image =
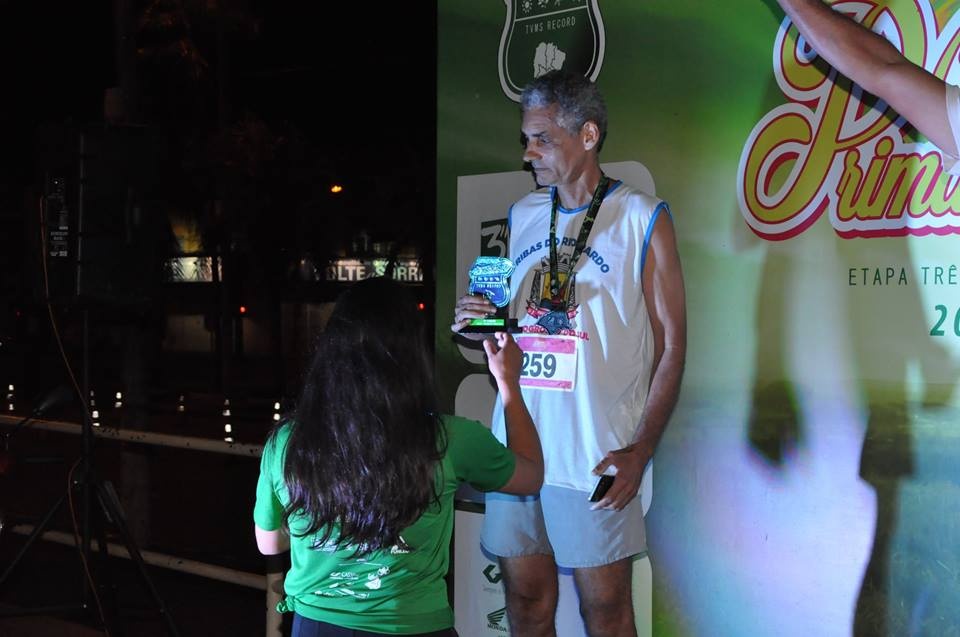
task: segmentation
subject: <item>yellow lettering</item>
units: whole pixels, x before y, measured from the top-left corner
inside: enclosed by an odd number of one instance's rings
[[[799,48],[796,28],[790,25],[788,30],[781,29],[776,42],[775,68],[779,83],[790,102],[773,110],[758,123],[744,147],[739,170],[740,206],[747,223],[763,237],[783,239],[807,228],[828,206],[836,207],[832,218],[843,236],[869,235],[878,230],[906,233],[924,230],[923,217],[960,216],[960,179],[951,179],[942,172],[942,158],[936,151],[918,152],[912,137],[905,138],[898,121],[876,108],[864,108],[873,98],[858,99],[851,83],[827,65],[812,63],[816,53],[808,48]],[[882,4],[863,4],[857,17],[866,26],[887,35],[908,59],[944,77],[960,51],[960,33],[941,34],[931,7],[913,0],[889,0]],[[914,222],[898,225],[906,212]],[[943,51],[936,59],[931,51]]]

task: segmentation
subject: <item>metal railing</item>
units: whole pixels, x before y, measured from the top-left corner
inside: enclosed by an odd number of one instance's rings
[[[265,575],[245,572],[216,565],[151,551],[141,551],[144,562],[155,566],[229,583],[265,591],[266,599],[266,637],[276,637],[281,635],[281,616],[275,609],[282,595],[283,574],[270,572]],[[100,426],[92,429],[93,435],[101,439],[257,458],[261,456],[263,445],[237,443],[210,439]],[[31,429],[71,435],[81,435],[82,426],[74,422],[36,419],[29,425]],[[73,534],[57,531],[46,531],[39,538],[76,547],[76,539]],[[108,555],[127,559],[131,558],[125,546],[107,542]],[[30,535],[36,527],[28,524],[19,524],[11,526],[10,531],[19,535]],[[16,416],[0,415],[0,426],[13,427],[22,419]],[[96,548],[98,543],[94,539],[92,545]]]

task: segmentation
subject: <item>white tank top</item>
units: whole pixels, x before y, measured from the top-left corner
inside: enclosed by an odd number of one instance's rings
[[[575,386],[571,392],[524,387],[523,394],[539,432],[545,459],[545,484],[590,492],[597,480],[590,472],[607,452],[627,446],[631,442],[647,398],[655,344],[642,290],[642,271],[651,229],[659,212],[669,210],[663,201],[615,181],[604,198],[585,248],[577,264],[569,308],[562,325],[540,321],[540,299],[549,292],[549,232],[552,189],[537,190],[515,203],[510,210],[509,256],[517,268],[512,275],[510,313],[527,332],[543,333],[545,324],[576,343]],[[570,210],[560,207],[557,224],[559,270],[562,274],[570,257],[588,206]],[[492,420],[494,433],[502,442],[506,441],[502,405],[498,397]]]

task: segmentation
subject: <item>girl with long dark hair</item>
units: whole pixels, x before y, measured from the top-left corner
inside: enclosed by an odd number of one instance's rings
[[[460,480],[480,489],[527,495],[538,491],[542,482],[543,464],[538,435],[519,391],[521,352],[508,333],[484,342],[490,370],[502,396],[508,428],[508,447],[498,442],[483,424],[454,416],[439,415],[421,315],[403,286],[383,278],[359,282],[342,294],[320,339],[295,415],[272,432],[263,451],[254,516],[258,548],[266,555],[291,549],[291,565],[280,610],[294,612],[293,637],[387,634],[420,635],[454,635],[452,610],[449,606],[445,581],[453,521],[453,497]]]

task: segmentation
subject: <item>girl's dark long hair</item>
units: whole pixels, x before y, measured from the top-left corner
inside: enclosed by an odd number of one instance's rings
[[[358,282],[342,294],[319,341],[291,427],[283,475],[291,498],[284,515],[289,529],[290,516],[304,516],[309,525],[303,535],[318,534],[318,545],[334,540],[341,548],[353,547],[359,555],[401,544],[400,532],[419,518],[436,499],[435,474],[446,447],[442,427],[436,414],[436,395],[421,316],[411,295],[402,285],[381,277]]]

